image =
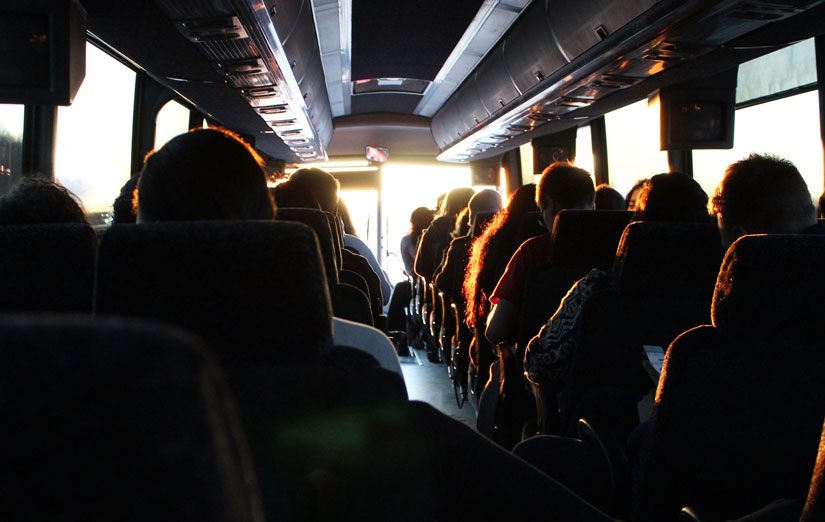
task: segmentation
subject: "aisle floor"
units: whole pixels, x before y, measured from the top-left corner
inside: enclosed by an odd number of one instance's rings
[[[442,363],[432,363],[427,360],[425,350],[411,350],[413,357],[401,357],[401,364],[410,400],[417,400],[429,403],[437,409],[451,417],[460,421],[475,429],[476,416],[474,408],[469,402],[465,402],[462,408],[458,408],[453,386],[447,373],[447,367]]]

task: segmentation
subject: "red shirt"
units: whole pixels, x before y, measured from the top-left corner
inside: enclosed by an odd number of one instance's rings
[[[504,272],[498,282],[489,301],[496,305],[500,299],[504,299],[519,308],[521,304],[525,281],[529,272],[534,268],[548,261],[552,245],[552,236],[549,232],[525,241],[512,256]]]

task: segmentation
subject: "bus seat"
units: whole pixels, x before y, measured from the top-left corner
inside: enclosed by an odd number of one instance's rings
[[[564,210],[557,215],[553,227],[553,248],[548,262],[532,270],[528,276],[521,308],[521,314],[517,344],[522,350],[530,340],[557,309],[561,300],[575,282],[593,268],[608,270],[612,267],[617,247],[623,231],[630,221],[633,213],[625,211],[591,210]]]
[[[518,245],[529,239],[543,234],[548,232],[548,230],[541,222],[541,212],[537,211],[532,211],[524,213],[520,220],[517,231]]]
[[[114,226],[105,233],[99,246],[95,310],[97,314],[130,315],[164,320],[187,328],[204,337],[216,350],[221,361],[228,366],[267,363],[296,363],[313,361],[332,346],[332,318],[329,296],[316,236],[309,227],[297,222],[177,222]]]
[[[572,431],[578,418],[586,414],[593,421],[594,412],[577,411],[577,404],[587,389],[605,387],[644,394],[655,385],[642,368],[643,345],[667,347],[679,334],[693,327],[710,323],[711,298],[722,258],[721,242],[717,225],[707,223],[637,222],[627,226],[620,241],[613,270],[616,291],[597,294],[583,304],[580,317],[578,339],[571,354],[570,373],[560,396],[561,424],[567,431]],[[612,433],[624,441],[633,422],[626,418],[620,433]],[[614,415],[617,408],[610,408],[610,414]],[[635,419],[635,409],[629,415]],[[603,419],[603,425],[611,423]]]
[[[176,328],[128,320],[96,320],[80,317],[7,316],[0,320],[2,390],[0,401],[2,469],[0,473],[4,495],[3,516],[4,520],[116,520],[138,522],[153,520],[248,522],[264,520],[259,497],[247,448],[222,374],[197,338]]]
[[[649,438],[642,449],[634,520],[675,520],[681,507],[689,505],[720,519],[733,518],[753,511],[779,498],[804,498],[808,489],[825,413],[825,333],[822,320],[825,312],[822,290],[825,286],[825,238],[818,236],[767,236],[740,237],[728,250],[719,273],[712,305],[712,326],[701,326],[683,333],[670,345],[659,384]]]
[[[469,234],[471,238],[477,238],[481,236],[489,223],[491,222],[497,213],[491,212],[482,212],[475,215],[475,223],[473,228]]]
[[[95,251],[97,244],[95,234],[90,226],[83,224],[0,225],[0,270],[4,275],[0,284],[0,312],[68,312],[91,313],[94,278]]]
[[[357,281],[357,279],[363,279],[358,274],[343,269],[340,274],[342,282],[335,285],[331,290],[331,300],[334,316],[343,319],[360,323],[369,326],[373,326],[373,318],[368,298],[364,291],[350,283],[349,281]]]
[[[322,211],[308,208],[277,208],[277,216],[279,221],[292,221],[302,223],[312,228],[318,238],[321,253],[327,278],[329,282],[330,287],[338,282],[338,266],[336,258],[337,254],[334,249],[334,240],[330,226],[326,216]]]
[[[366,293],[369,299],[373,317],[373,323],[378,324],[379,320],[379,316],[383,315],[383,305],[380,279],[371,266],[366,258],[346,248],[342,249],[343,265],[344,269],[350,270],[357,273],[366,281],[367,287]]]

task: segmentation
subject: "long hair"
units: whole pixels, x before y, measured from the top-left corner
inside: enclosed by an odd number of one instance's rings
[[[474,189],[467,187],[463,187],[459,188],[455,188],[448,193],[443,204],[443,212],[440,214],[444,216],[449,216],[454,218],[460,213],[462,209],[466,208],[470,200],[475,193]]]
[[[508,261],[518,247],[517,230],[523,215],[528,212],[538,210],[535,200],[536,185],[530,184],[522,187],[512,194],[505,209],[498,212],[482,234],[473,242],[471,256],[466,270],[463,288],[463,295],[466,302],[466,322],[472,328],[486,316],[488,299],[505,268]]]

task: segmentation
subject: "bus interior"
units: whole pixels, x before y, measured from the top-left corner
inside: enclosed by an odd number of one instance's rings
[[[417,484],[400,470],[382,484],[383,463],[373,478],[342,473],[367,500],[346,504],[321,496],[333,486],[277,453],[300,447],[291,438],[322,440],[324,453],[367,436],[398,402],[423,401],[506,450],[537,435],[573,440],[600,464],[586,487],[547,472],[603,514],[547,507],[546,517],[564,520],[735,520],[768,506],[764,520],[825,520],[825,360],[823,242],[813,236],[742,241],[720,266],[717,228],[630,223],[631,212],[615,211],[604,263],[588,260],[531,273],[531,328],[507,349],[492,347],[465,319],[463,295],[450,295],[430,278],[405,271],[399,246],[416,207],[434,208],[438,195],[462,186],[499,191],[505,203],[520,188],[537,182],[549,164],[568,161],[625,196],[639,179],[676,171],[693,178],[711,199],[728,166],[753,152],[776,154],[795,163],[813,200],[825,192],[825,84],[825,0],[422,0],[414,2],[363,0],[29,0],[2,2],[0,14],[0,200],[26,177],[56,181],[80,198],[91,228],[0,225],[4,274],[0,335],[8,392],[0,418],[19,425],[7,439],[26,448],[21,458],[8,449],[3,483],[27,504],[55,496],[30,518],[22,508],[12,510],[18,520],[75,512],[69,519],[101,519],[148,499],[126,519],[308,520],[387,519],[410,520],[520,519],[525,514],[505,512],[492,480],[452,484],[464,501],[439,498],[433,519],[422,500],[406,513],[402,495],[416,496]],[[114,224],[112,203],[129,180],[137,181],[148,155],[188,130],[217,127],[234,132],[262,158],[267,185],[273,190],[301,168],[321,168],[336,178],[355,230],[380,267],[366,275],[347,264],[342,220],[315,209],[278,208],[278,220],[308,225],[272,229],[242,222],[159,226]],[[639,484],[624,433],[577,417],[584,389],[533,386],[523,375],[524,346],[553,315],[574,282],[596,266],[628,278],[587,319],[584,345],[633,344],[634,376],[650,369],[636,358],[665,359],[665,371],[644,390],[659,430],[632,457],[660,456]],[[567,211],[547,226],[518,231],[525,240],[551,230],[556,249],[573,233],[571,259],[582,259],[599,238],[593,211]],[[73,471],[92,461],[100,473],[119,476],[116,452],[154,451],[143,439],[182,437],[191,437],[191,447],[162,446],[163,458],[123,455],[126,477],[109,484],[99,476],[68,487]],[[321,346],[364,342],[364,334],[394,346],[389,361],[362,369],[358,358],[323,356]],[[693,328],[717,328],[719,323],[747,322],[741,341],[703,330],[682,341],[680,355],[666,355],[678,335]],[[665,300],[658,294],[718,279],[714,298]],[[139,430],[90,395],[106,393],[115,379],[124,386],[110,397],[132,409]],[[298,507],[277,487],[292,480],[297,473],[318,496]],[[679,364],[691,365],[704,391],[664,384],[664,377]],[[684,354],[699,335],[720,336],[735,349]],[[326,328],[334,316],[375,327],[352,337]],[[576,367],[603,388],[618,383],[587,362]],[[235,345],[276,345],[274,364],[252,348],[231,355]],[[648,262],[634,265],[619,258],[647,241]],[[665,269],[682,282],[644,290]],[[403,296],[380,296],[378,273]],[[48,436],[50,430],[83,448],[77,454]],[[385,442],[391,455],[408,450],[404,442]],[[175,475],[177,450],[191,466]],[[116,361],[106,358],[104,345],[126,354]],[[615,372],[626,360],[601,354]],[[105,491],[130,489],[120,504]],[[740,344],[758,343],[752,362]],[[727,300],[722,284],[744,289]],[[576,468],[577,447],[561,463]],[[735,260],[752,272],[733,277]],[[172,412],[163,394],[180,394]],[[163,322],[195,332],[193,339]],[[650,332],[658,353],[639,333]],[[103,442],[108,431],[123,444]],[[605,419],[607,406],[590,406]]]

